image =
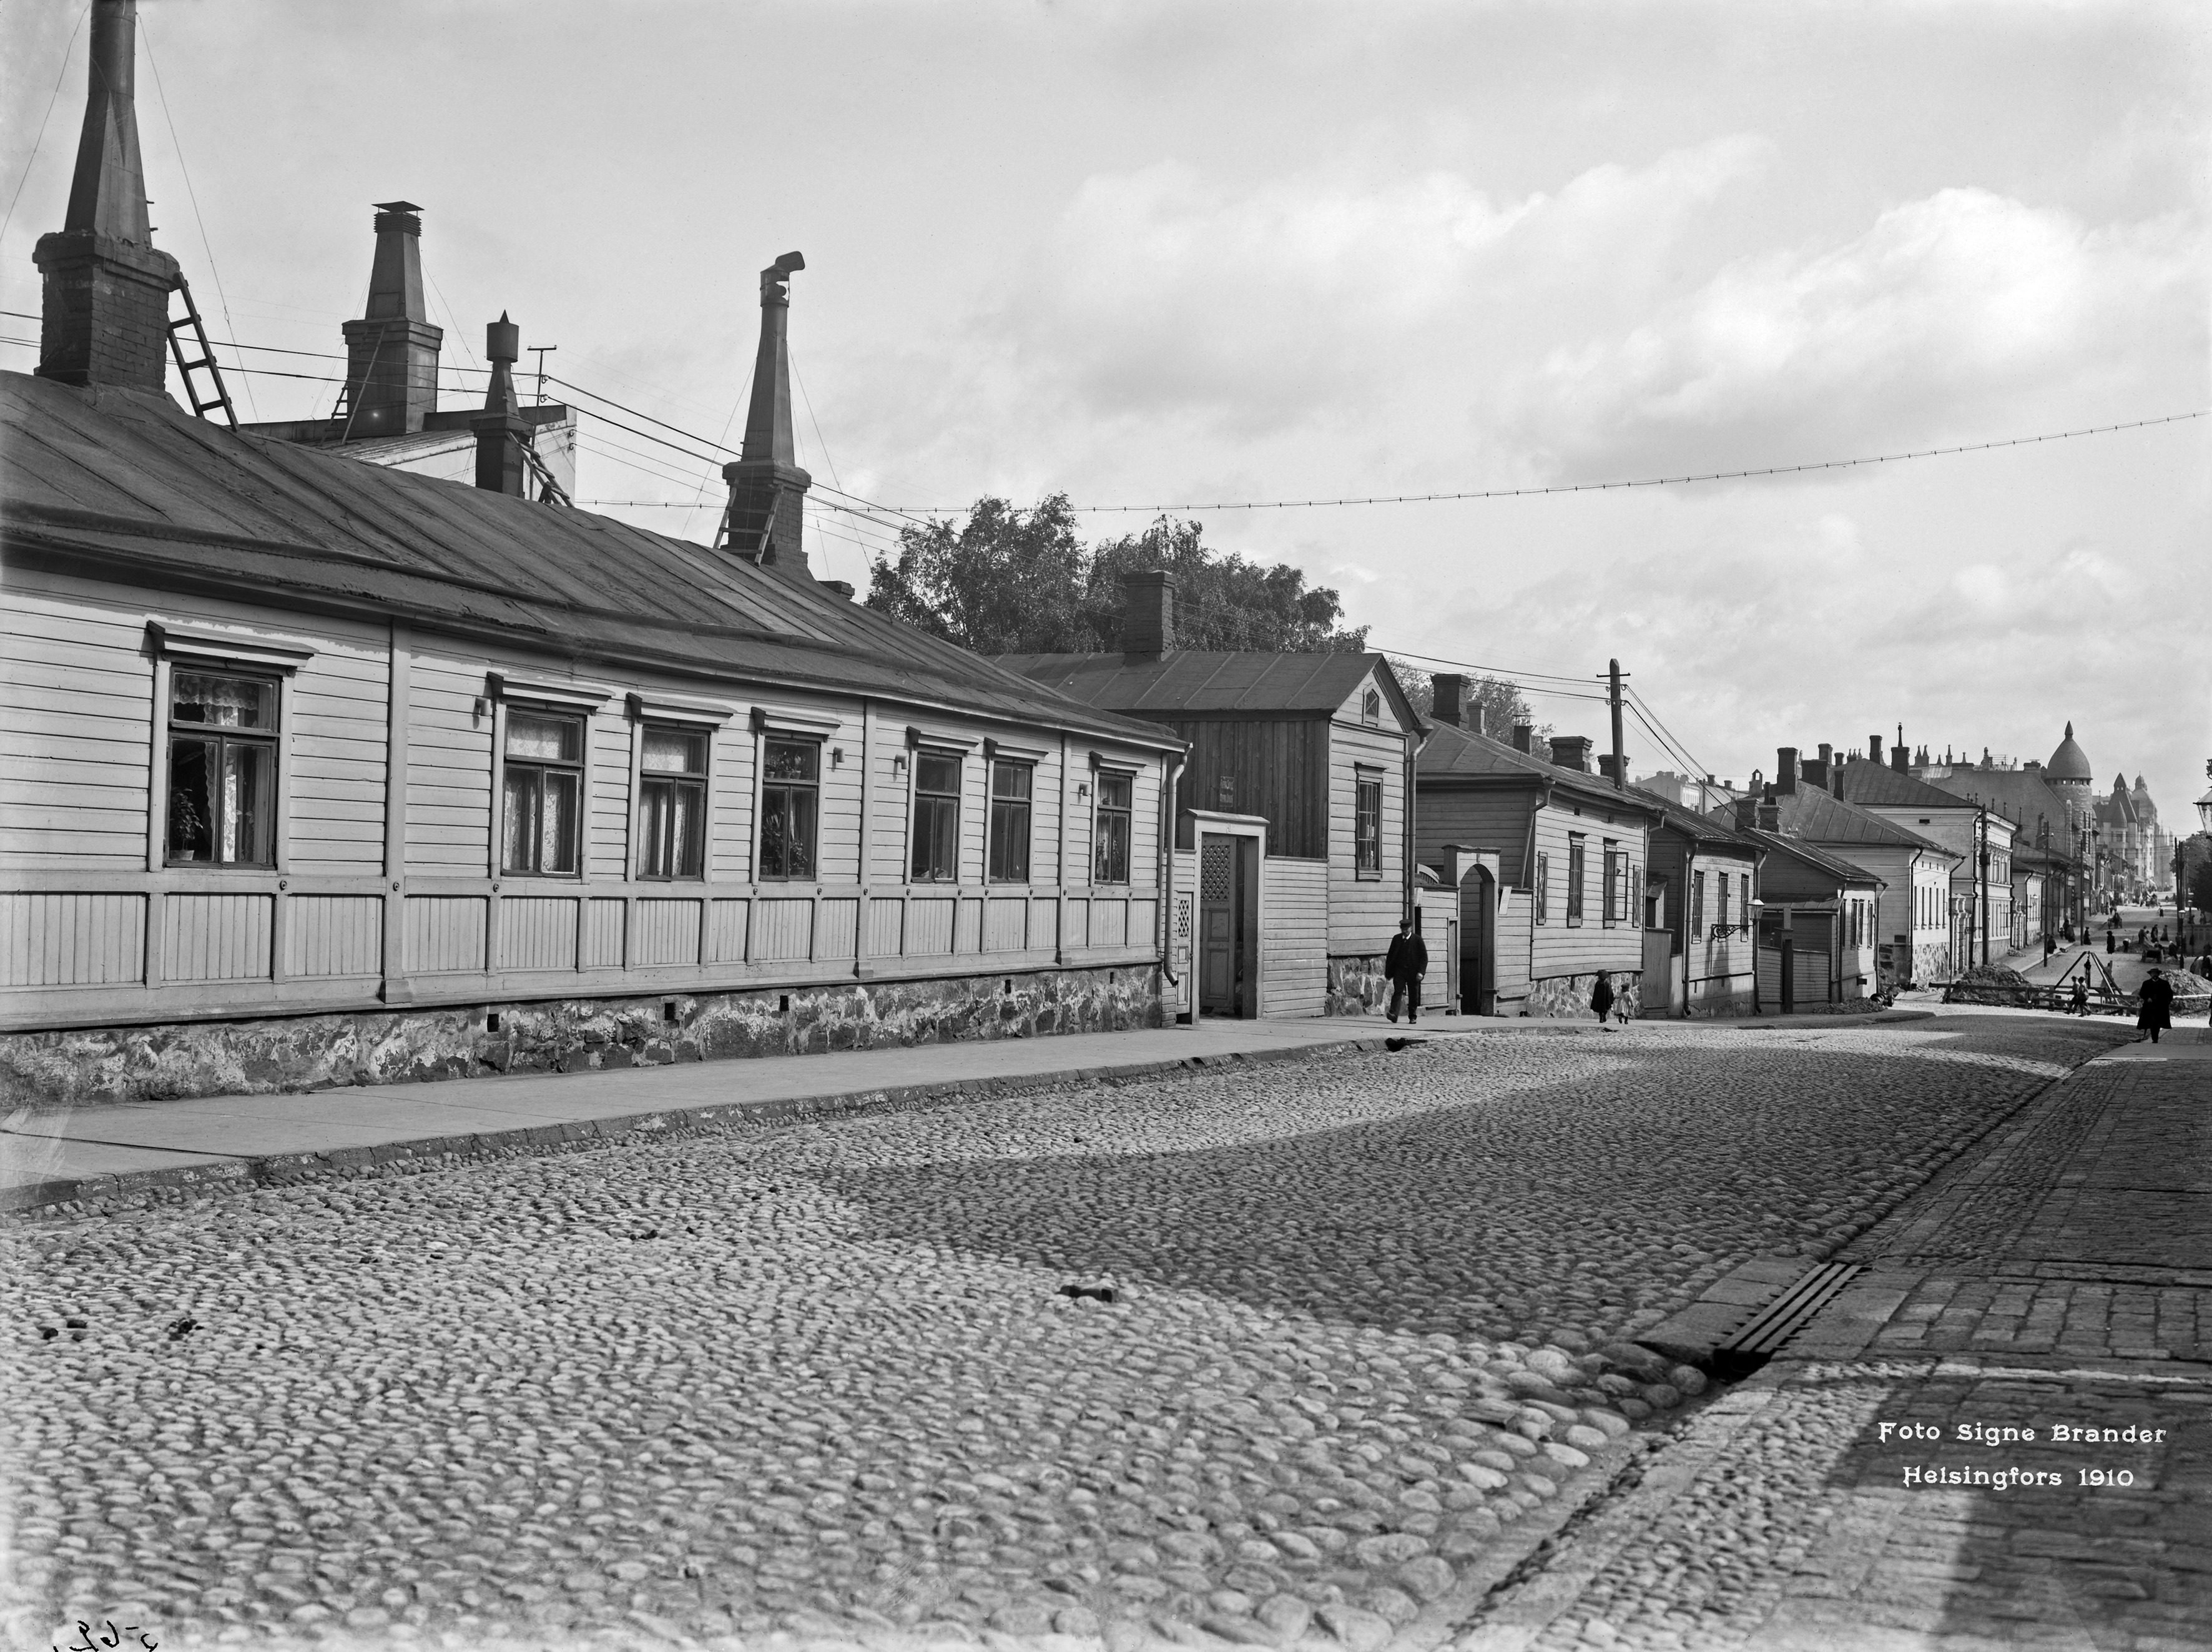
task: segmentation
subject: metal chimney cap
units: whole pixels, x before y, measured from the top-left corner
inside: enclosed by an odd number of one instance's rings
[[[416,203],[402,200],[372,203],[379,211],[393,212],[419,213],[425,209]]]

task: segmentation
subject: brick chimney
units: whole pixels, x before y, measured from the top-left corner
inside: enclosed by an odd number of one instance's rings
[[[1174,576],[1164,570],[1154,570],[1124,576],[1125,610],[1121,636],[1125,659],[1131,664],[1157,661],[1174,651]]]
[[[1796,793],[1800,769],[1797,748],[1784,747],[1778,749],[1777,773],[1773,788],[1778,795],[1792,795]]]
[[[1806,759],[1801,762],[1801,775],[1806,782],[1825,790],[1831,787],[1833,761],[1833,748],[1830,743],[1821,743],[1818,749],[1820,754],[1817,759]]]
[[[763,563],[799,576],[809,573],[803,538],[803,503],[811,477],[796,463],[792,412],[787,334],[789,276],[806,267],[802,255],[795,251],[781,256],[760,275],[761,327],[747,420],[739,459],[724,466],[723,474],[730,488],[728,535],[731,546]]]
[[[1878,734],[1873,734],[1869,737],[1868,756],[1870,761],[1878,768],[1883,762],[1883,750],[1884,737]]]
[[[347,344],[347,415],[342,434],[346,440],[420,432],[436,407],[438,367],[443,331],[428,321],[420,250],[422,207],[401,199],[376,204],[375,243],[368,296],[363,318],[345,322],[342,329]]]
[[[1776,797],[1776,788],[1769,786],[1757,807],[1757,823],[1759,830],[1778,833],[1781,830],[1780,808]]]
[[[66,384],[162,392],[167,366],[168,295],[179,279],[177,261],[152,246],[135,110],[135,0],[95,0],[92,9],[88,100],[64,228],[39,239],[33,257],[43,276],[41,339],[36,374]]]
[[[1462,674],[1445,673],[1434,676],[1432,682],[1434,694],[1432,716],[1434,720],[1456,727],[1464,727],[1467,701],[1466,689],[1468,678]]]
[[[1758,825],[1760,800],[1757,796],[1747,793],[1734,800],[1735,823],[1739,829],[1748,829]]]
[[[1553,736],[1549,741],[1553,764],[1560,768],[1583,773],[1589,773],[1590,750],[1593,743],[1589,737],[1570,736]]]
[[[1512,743],[1516,750],[1525,754],[1532,753],[1533,726],[1527,723],[1516,723],[1512,726],[1511,734]]]
[[[1626,786],[1625,758],[1612,753],[1603,753],[1596,757],[1599,773],[1604,777],[1618,785]]]
[[[528,466],[525,452],[532,428],[520,416],[511,370],[520,354],[519,329],[503,311],[500,320],[487,326],[486,356],[493,364],[483,413],[469,422],[477,441],[476,487],[524,498]]]

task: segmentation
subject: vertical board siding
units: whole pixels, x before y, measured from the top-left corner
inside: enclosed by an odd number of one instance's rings
[[[857,957],[857,946],[860,902],[856,899],[825,899],[820,902],[814,957],[823,959],[847,959]]]
[[[502,970],[575,969],[578,959],[579,900],[573,897],[508,897],[501,901],[498,966]]]
[[[585,969],[623,968],[626,902],[617,898],[597,898],[585,901],[584,926],[578,967]]]
[[[750,901],[741,899],[720,899],[711,902],[703,963],[724,963],[741,962],[745,955]]]
[[[586,823],[585,862],[591,878],[620,880],[627,876],[630,825],[629,793],[632,724],[612,707],[586,720],[590,745],[590,799]]]
[[[987,902],[982,948],[990,951],[1019,951],[1025,945],[1026,899],[994,898]]]
[[[489,900],[480,896],[410,896],[406,902],[406,926],[402,951],[404,967],[408,973],[481,972],[485,966]]]
[[[636,906],[636,927],[632,961],[634,965],[694,963],[700,960],[704,902],[696,899],[640,900]]]
[[[899,900],[876,898],[869,902],[867,949],[870,956],[877,957],[897,957],[902,951],[902,921],[904,903]]]
[[[491,823],[491,716],[475,713],[476,701],[486,690],[483,667],[418,653],[412,661],[409,720],[406,864],[410,873],[482,875],[489,865]]]
[[[1279,855],[1319,858],[1328,854],[1334,825],[1326,806],[1330,783],[1330,725],[1324,716],[1277,720],[1162,720],[1192,746],[1177,786],[1176,813],[1192,808],[1265,816],[1269,823],[1269,852]],[[1232,781],[1233,795],[1224,805],[1219,790],[1224,778]],[[1157,814],[1157,780],[1153,781],[1152,813]]]
[[[907,902],[907,956],[946,955],[953,951],[955,926],[955,901],[949,897],[916,897]]]
[[[1060,945],[1060,903],[1056,899],[1037,898],[1032,901],[1028,916],[1027,945],[1036,948]]]
[[[1125,898],[1094,898],[1090,902],[1089,944],[1093,947],[1121,947],[1127,944],[1129,902]]]
[[[1261,1014],[1268,1016],[1310,1016],[1322,1014],[1326,1005],[1329,895],[1328,867],[1324,861],[1266,857],[1261,869]]]
[[[1089,944],[1091,900],[1077,896],[1063,902],[1061,935],[1063,946],[1079,947]]]
[[[1159,902],[1157,898],[1148,899],[1133,899],[1128,902],[1126,944],[1140,947],[1152,945],[1158,938]]]
[[[289,977],[369,976],[381,973],[384,901],[380,896],[294,895],[289,898],[286,914],[285,971]]]
[[[983,901],[963,898],[957,903],[953,950],[957,952],[972,953],[981,951]]]
[[[805,899],[775,898],[759,901],[757,920],[758,929],[754,956],[762,960],[807,959],[811,949],[814,902]]]
[[[270,976],[273,896],[171,894],[162,902],[163,951],[161,966],[165,981],[194,981],[266,979]]]
[[[141,982],[144,977],[145,897],[140,894],[55,893],[0,895],[0,987],[18,987]]]

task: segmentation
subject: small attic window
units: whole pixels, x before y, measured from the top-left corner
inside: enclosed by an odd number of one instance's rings
[[[1381,718],[1382,697],[1378,689],[1370,686],[1364,691],[1361,702],[1361,721],[1369,726],[1378,725]]]

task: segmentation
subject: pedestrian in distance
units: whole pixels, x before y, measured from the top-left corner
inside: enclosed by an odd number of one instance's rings
[[[1414,919],[1410,914],[1401,918],[1398,934],[1391,940],[1385,961],[1385,976],[1392,987],[1387,1017],[1395,1025],[1402,1003],[1410,1024],[1417,1022],[1421,981],[1425,973],[1427,960],[1425,942],[1414,930]]]
[[[2071,995],[2070,1013],[2077,1017],[2086,1017],[2088,1013],[2088,984],[2086,973],[2074,979]]]
[[[1615,994],[1607,973],[1600,972],[1592,990],[1590,1005],[1601,1028],[1610,1030],[1605,1024],[1615,1000]]]
[[[2047,932],[2044,935],[2044,956],[2046,963],[2054,956],[2057,947],[2057,940],[2056,935]]]
[[[2170,1007],[2173,995],[2172,987],[2159,969],[2153,967],[2140,990],[2137,1028],[2140,1033],[2147,1033],[2150,1042],[2157,1045],[2160,1031],[2171,1028]]]

